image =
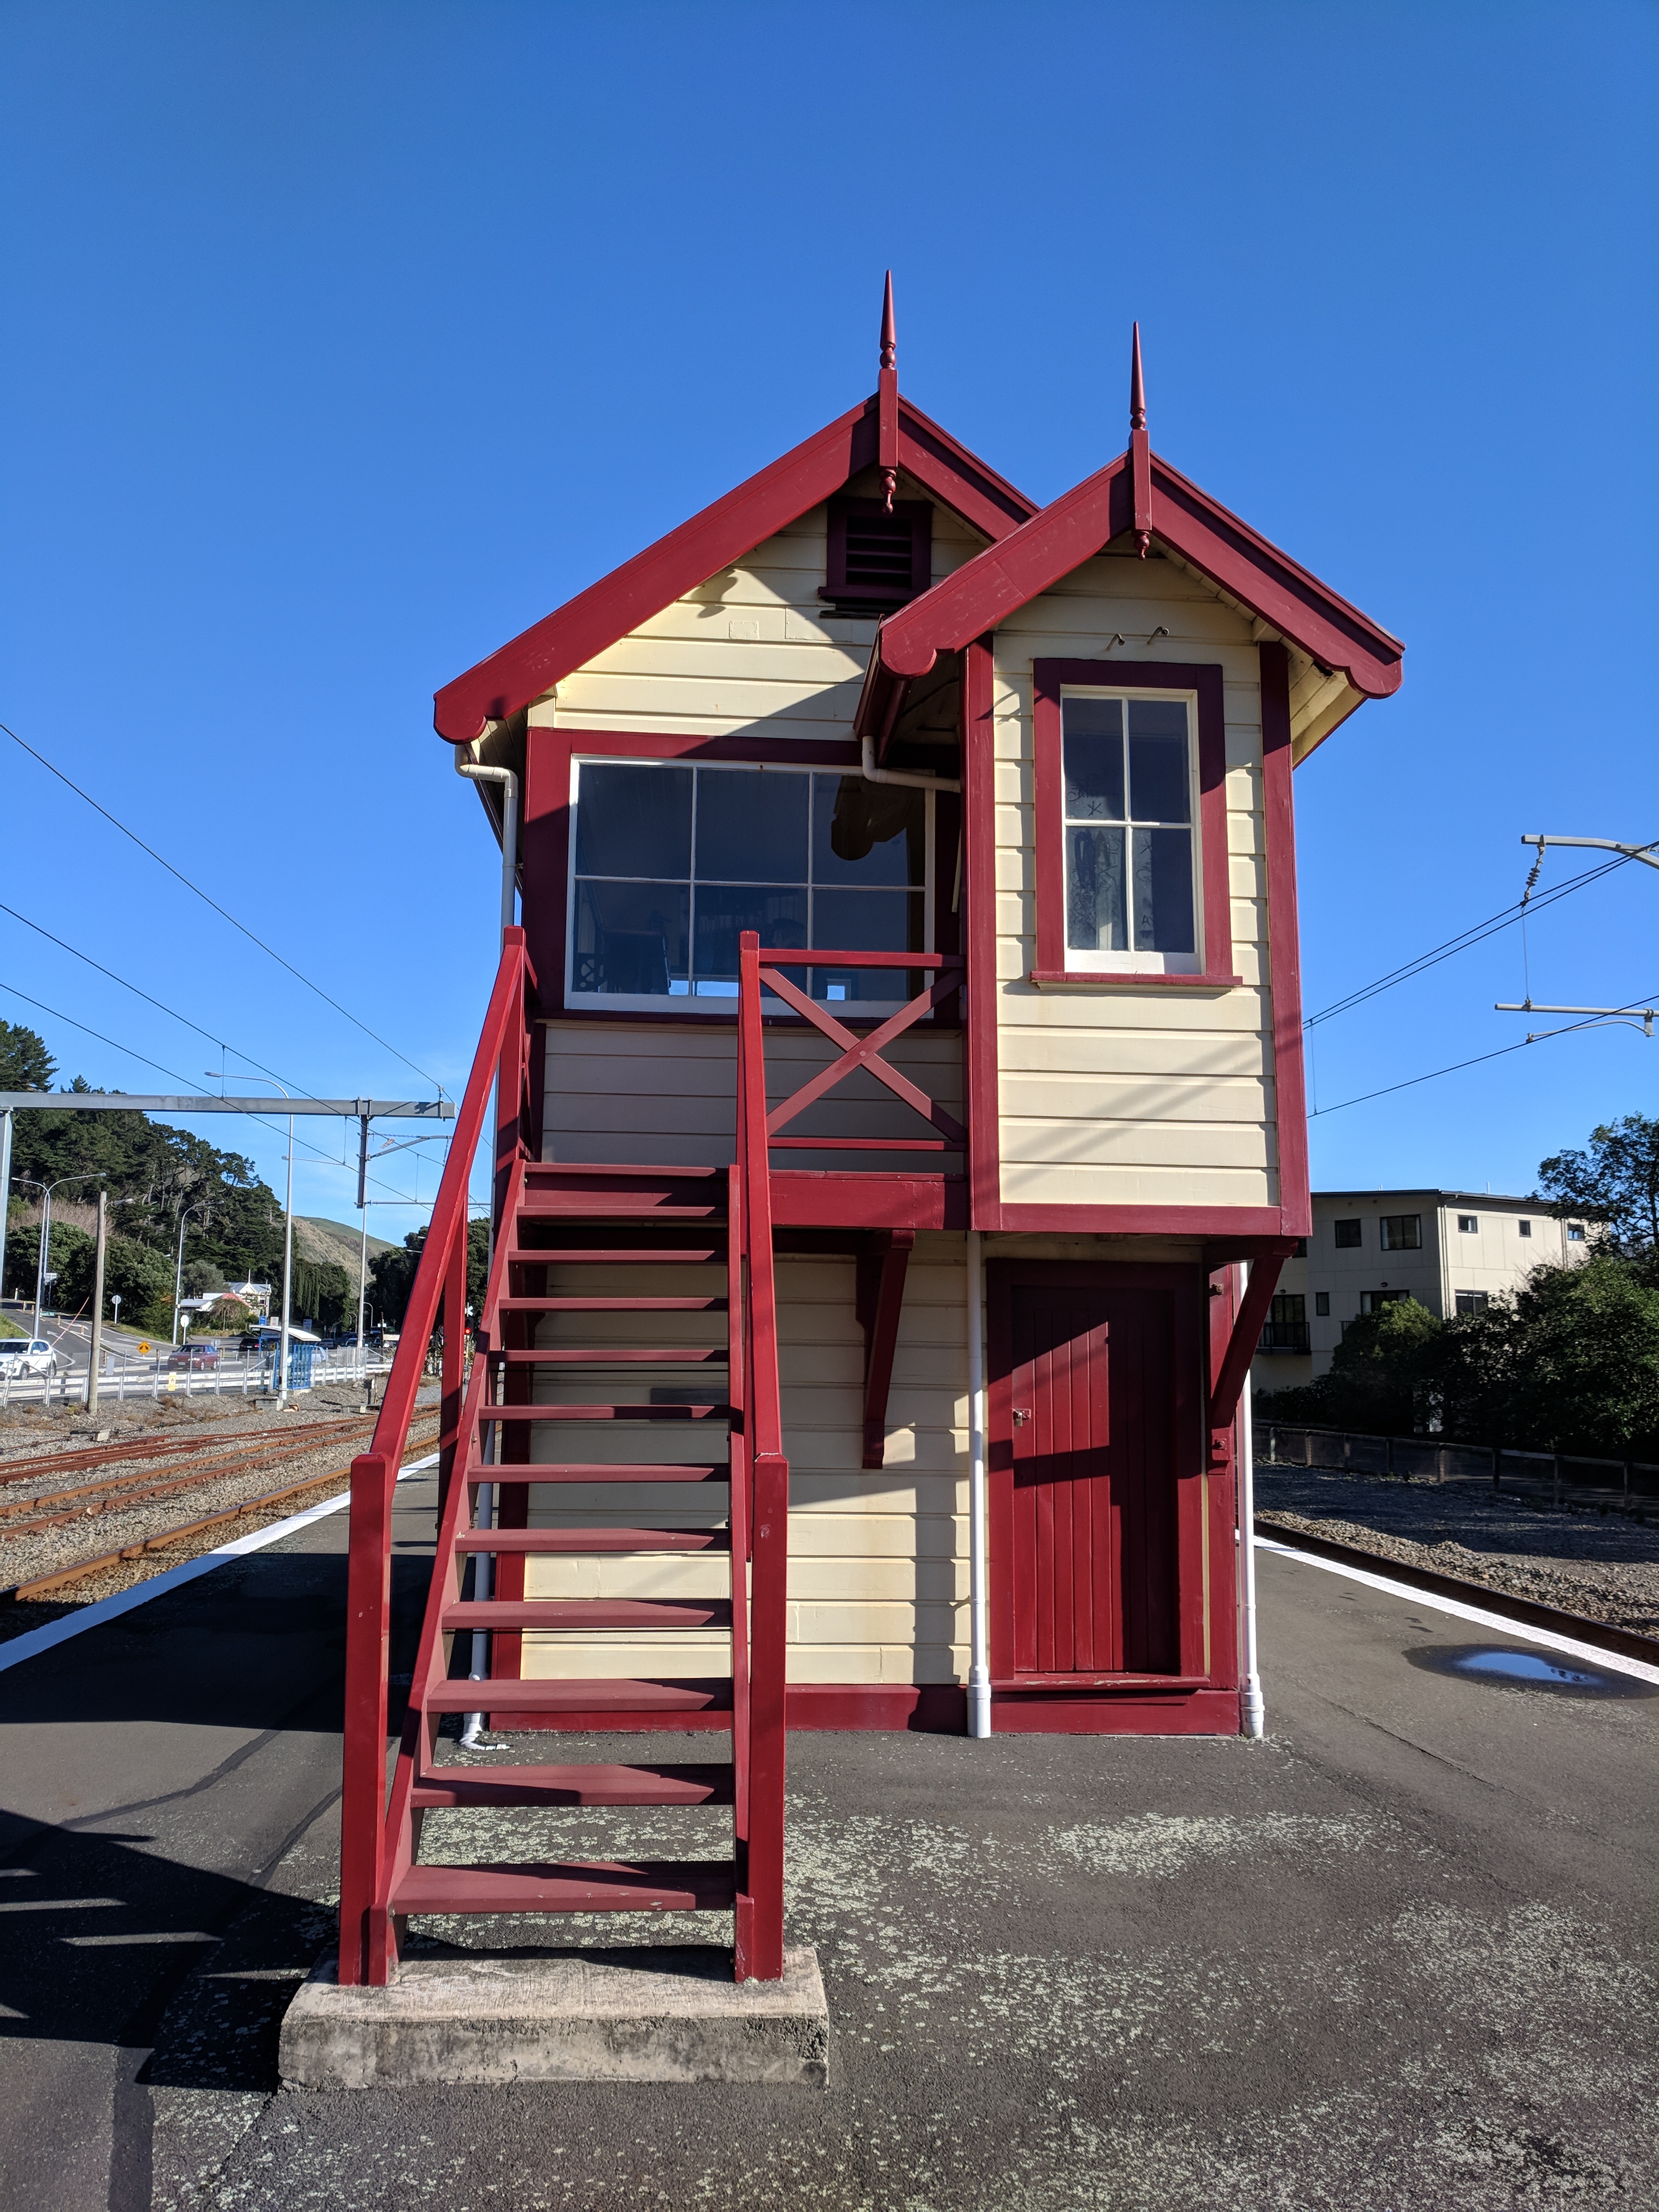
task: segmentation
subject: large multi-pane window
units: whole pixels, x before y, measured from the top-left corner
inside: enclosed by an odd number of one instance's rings
[[[1200,972],[1196,783],[1190,705],[1187,700],[1066,693],[1061,702],[1066,963],[1068,969],[1174,973]]]
[[[929,949],[927,891],[933,795],[918,788],[871,784],[860,777],[787,767],[582,760],[574,764],[568,1002],[618,1010],[667,1009],[731,1014],[738,991],[738,933],[755,929],[764,945],[780,950],[923,951]],[[791,974],[818,1000],[872,1014],[896,1006],[921,987],[917,972],[825,966]]]

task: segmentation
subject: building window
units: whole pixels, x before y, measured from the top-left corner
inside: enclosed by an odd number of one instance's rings
[[[589,759],[573,761],[573,861],[569,891],[568,1005],[616,1011],[673,1011],[732,1014],[738,991],[738,934],[756,929],[763,944],[781,950],[821,945],[842,951],[924,951],[931,945],[927,889],[933,795],[917,788],[871,785],[860,777],[780,766],[747,767]],[[795,972],[812,997],[869,1015],[893,1010],[921,986],[902,971],[826,967]]]
[[[1362,1291],[1360,1295],[1360,1310],[1362,1314],[1370,1314],[1379,1311],[1387,1304],[1408,1299],[1411,1294],[1407,1289],[1383,1289],[1373,1291]]]
[[[1267,1353],[1306,1353],[1310,1349],[1305,1297],[1300,1294],[1278,1293],[1271,1301],[1270,1316],[1259,1338],[1258,1351]]]
[[[826,581],[817,593],[840,613],[872,617],[893,611],[930,587],[932,505],[925,501],[897,501],[890,514],[883,501],[872,499],[838,499],[830,501],[827,526]]]
[[[1455,1313],[1460,1316],[1473,1316],[1485,1313],[1488,1309],[1489,1294],[1484,1291],[1468,1290],[1458,1290],[1454,1293]]]
[[[1530,1239],[1532,1235],[1533,1224],[1530,1218],[1522,1218],[1517,1220],[1517,1231],[1520,1237]]]
[[[1583,1224],[1569,1222],[1566,1230],[1566,1237],[1568,1242],[1581,1243],[1585,1240],[1585,1231]]]
[[[1294,1258],[1306,1259],[1308,1251],[1308,1241],[1306,1237],[1299,1237],[1295,1240],[1291,1256]]]
[[[1380,1224],[1382,1249],[1385,1250],[1418,1249],[1421,1248],[1421,1216],[1413,1214],[1381,1217]]]
[[[1340,1249],[1359,1249],[1362,1244],[1362,1221],[1358,1218],[1334,1219],[1333,1225],[1335,1248]]]
[[[1192,974],[1199,970],[1194,828],[1197,792],[1188,701],[1067,696],[1061,701],[1066,966]]]
[[[1328,1291],[1321,1291],[1315,1293],[1315,1316],[1322,1318],[1328,1317],[1330,1313],[1330,1295]]]
[[[1457,1229],[1460,1233],[1469,1234],[1478,1233],[1480,1226],[1479,1217],[1472,1214],[1460,1214],[1457,1218]]]

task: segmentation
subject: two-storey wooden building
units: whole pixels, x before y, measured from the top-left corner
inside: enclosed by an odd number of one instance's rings
[[[1233,1734],[1241,1723],[1236,1434],[1240,1393],[1283,1258],[1309,1229],[1291,770],[1363,702],[1397,688],[1401,645],[1152,452],[1135,340],[1127,450],[1041,509],[899,394],[889,292],[877,392],[441,691],[435,720],[516,856],[523,929],[511,927],[375,1445],[355,1469],[341,1975],[384,1980],[409,1913],[735,1905],[738,1976],[782,1971],[783,1725]],[[389,1807],[383,1769],[389,1502],[428,1329],[465,1299],[465,1176],[498,1069],[495,1258],[470,1381],[447,1332],[446,1493],[434,1583]],[[730,1864],[444,1867],[420,1850],[425,1813],[472,1804],[732,1804],[736,1850]],[[458,1767],[442,1759],[441,1715],[481,1708],[501,1729],[707,1730],[731,1735],[732,1765]]]

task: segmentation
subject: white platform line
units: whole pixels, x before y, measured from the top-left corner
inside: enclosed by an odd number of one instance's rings
[[[317,1505],[229,1541],[123,1591],[0,1645],[0,1672],[9,1668],[205,1574],[227,1561],[247,1555],[294,1534],[349,1504],[349,1488]],[[402,1468],[397,1479],[398,1482],[436,1465],[439,1455],[434,1452]]]
[[[1430,1593],[1383,1575],[1333,1560],[1259,1535],[1254,1540],[1258,1549],[1358,1582],[1390,1595],[1462,1619],[1492,1632],[1563,1652],[1601,1668],[1659,1685],[1659,1667],[1441,1595]]]

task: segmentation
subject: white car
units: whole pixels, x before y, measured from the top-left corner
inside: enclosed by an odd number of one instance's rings
[[[58,1372],[58,1361],[52,1346],[46,1339],[0,1339],[0,1378],[40,1377],[55,1378]]]

